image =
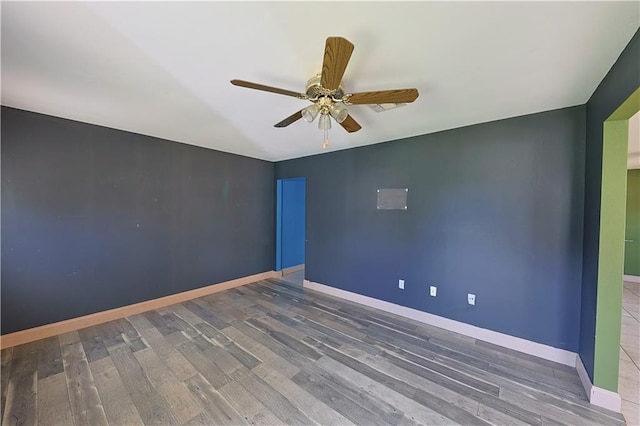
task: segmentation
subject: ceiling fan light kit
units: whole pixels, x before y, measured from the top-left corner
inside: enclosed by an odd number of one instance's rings
[[[312,105],[308,106],[275,124],[275,127],[285,127],[302,118],[308,122],[314,121],[316,117],[320,115],[318,126],[324,133],[323,149],[328,145],[328,131],[331,127],[331,117],[349,133],[355,132],[361,129],[360,125],[356,122],[343,105],[361,105],[365,104],[374,105],[404,104],[413,102],[419,95],[416,88],[353,93],[345,93],[341,84],[344,73],[354,48],[353,44],[341,37],[329,37],[326,41],[322,71],[307,81],[305,93],[300,93],[292,91],[236,79],[230,81],[234,85],[294,97],[312,102]]]

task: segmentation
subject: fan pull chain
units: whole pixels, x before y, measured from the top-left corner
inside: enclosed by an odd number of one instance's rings
[[[323,146],[322,144],[323,149],[326,149],[329,144],[328,135],[328,129],[325,128],[324,131],[324,139]]]

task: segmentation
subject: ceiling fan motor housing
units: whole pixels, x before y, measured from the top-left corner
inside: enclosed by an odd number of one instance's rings
[[[320,98],[325,97],[330,98],[331,101],[336,102],[340,102],[344,95],[344,91],[342,86],[340,86],[334,90],[329,90],[322,87],[320,82],[321,80],[321,74],[317,74],[307,81],[306,88],[306,94],[311,102],[317,102]]]

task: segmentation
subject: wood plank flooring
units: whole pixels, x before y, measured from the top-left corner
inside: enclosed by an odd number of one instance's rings
[[[519,425],[624,425],[623,416],[588,404],[575,369],[311,291],[280,280],[267,280],[153,311],[2,351],[2,425],[134,425],[203,424],[440,425]]]

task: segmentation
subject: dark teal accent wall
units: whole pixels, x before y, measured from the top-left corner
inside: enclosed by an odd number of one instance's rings
[[[603,123],[640,85],[640,32],[637,31],[616,62],[586,104],[586,146],[584,212],[584,237],[580,336],[579,355],[592,381],[594,368],[595,332],[598,277],[598,262],[601,200],[603,136]]]
[[[580,325],[580,300],[582,265],[585,107],[574,107],[342,151],[276,163],[276,178],[305,176],[307,180],[307,224],[306,279],[559,348],[577,351]],[[376,210],[377,188],[408,188],[408,210]],[[438,285],[438,297],[428,297],[428,285]],[[477,295],[475,308],[467,304],[468,291]],[[405,279],[405,291],[398,290],[398,279]]]
[[[9,333],[271,270],[274,264],[274,167],[272,163],[121,131],[3,107],[1,112],[2,174],[2,334]]]

